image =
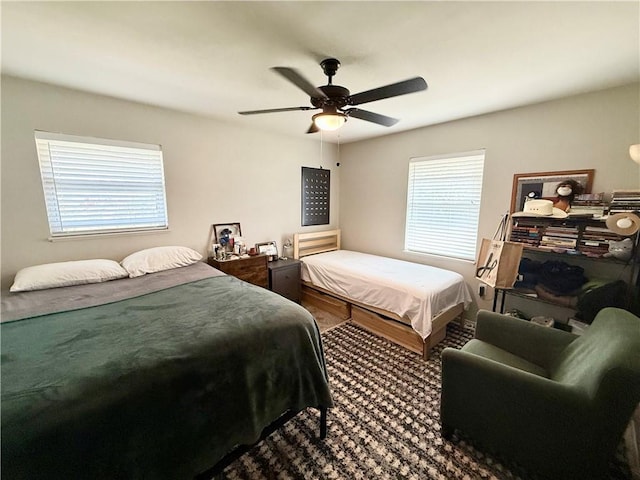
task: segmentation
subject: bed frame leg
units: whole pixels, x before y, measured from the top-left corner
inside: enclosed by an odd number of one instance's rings
[[[429,360],[430,355],[431,351],[431,347],[430,343],[427,339],[423,345],[423,352],[422,357],[425,361]]]
[[[320,407],[320,437],[321,439],[325,439],[327,435],[327,407]]]

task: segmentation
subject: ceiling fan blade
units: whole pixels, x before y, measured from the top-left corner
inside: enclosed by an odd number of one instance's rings
[[[313,85],[296,70],[288,67],[273,67],[272,70],[278,73],[302,90],[313,98],[328,98],[326,94]]]
[[[388,127],[395,125],[399,120],[399,119],[394,118],[372,112],[356,108],[351,108],[344,111],[349,117],[352,117],[367,121]]]
[[[349,102],[350,105],[356,105],[392,97],[403,95],[420,91],[427,89],[427,82],[421,77],[416,77],[411,79],[362,92],[351,96]]]
[[[315,122],[312,122],[309,128],[306,133],[308,134],[313,133],[315,133],[319,131],[319,129],[315,124]]]
[[[244,115],[251,115],[256,114],[271,113],[291,111],[300,111],[313,110],[318,109],[314,107],[302,106],[300,107],[291,107],[270,109],[247,111],[238,112],[239,114]]]

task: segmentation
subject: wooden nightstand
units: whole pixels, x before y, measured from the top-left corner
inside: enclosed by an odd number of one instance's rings
[[[297,303],[301,302],[301,261],[293,259],[287,259],[285,260],[279,260],[268,263],[269,283],[269,289]]]
[[[266,288],[268,288],[267,263],[267,255],[259,255],[250,257],[243,257],[238,259],[219,261],[209,256],[207,263],[217,269],[223,272],[236,277],[249,283]]]

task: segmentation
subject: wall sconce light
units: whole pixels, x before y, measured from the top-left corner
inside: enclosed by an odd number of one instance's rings
[[[633,160],[637,163],[640,164],[640,144],[634,144],[629,147],[629,154],[632,160]]]

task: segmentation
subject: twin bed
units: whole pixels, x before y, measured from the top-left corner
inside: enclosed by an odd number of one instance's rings
[[[463,277],[457,273],[425,265],[340,249],[340,229],[318,232],[294,235],[294,257],[302,260],[303,299],[351,320],[369,330],[428,358],[431,348],[444,338],[447,324],[458,317],[461,323],[463,310],[472,300]]]
[[[4,295],[2,314],[2,478],[21,479],[90,478],[94,479],[133,478],[179,479],[210,478],[217,464],[238,445],[249,445],[257,441],[266,427],[307,407],[319,408],[326,423],[326,409],[332,405],[319,330],[313,318],[306,310],[276,294],[224,274],[199,261],[192,265],[140,276],[99,283]]]

